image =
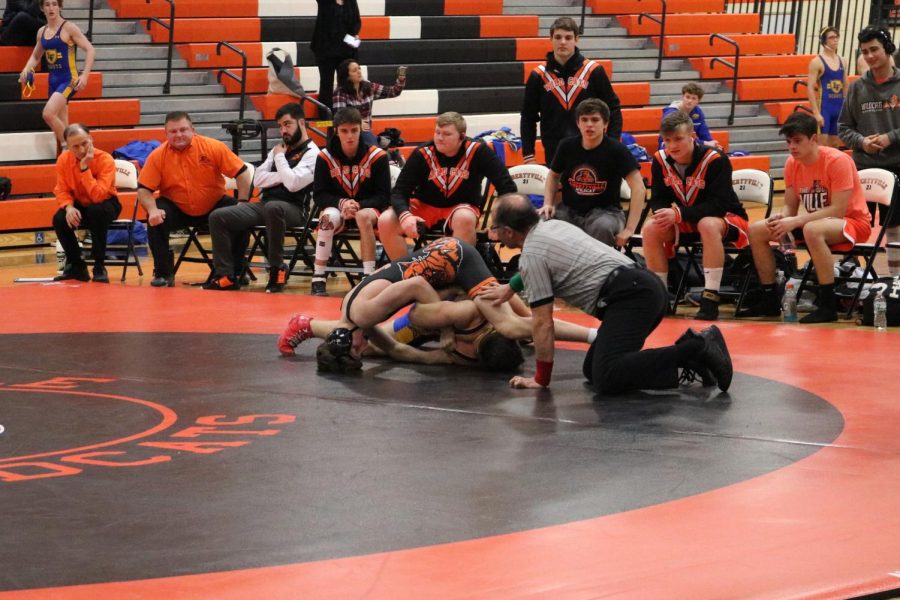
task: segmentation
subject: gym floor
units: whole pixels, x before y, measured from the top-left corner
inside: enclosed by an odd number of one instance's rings
[[[551,391],[509,390],[507,376],[449,367],[418,367],[371,360],[358,375],[317,375],[312,342],[306,342],[290,360],[279,356],[274,342],[293,312],[334,318],[347,283],[332,278],[329,298],[308,297],[308,282],[289,286],[290,294],[266,295],[260,283],[243,292],[209,292],[182,284],[206,277],[202,267],[181,271],[177,288],[154,289],[135,275],[110,285],[88,283],[12,284],[14,277],[53,275],[55,254],[35,265],[34,251],[5,253],[0,268],[0,293],[5,311],[0,331],[0,493],[3,509],[0,555],[0,598],[74,598],[809,598],[892,597],[900,585],[900,435],[900,383],[894,369],[900,346],[897,331],[882,333],[849,324],[810,326],[721,320],[737,372],[729,394],[698,387],[597,399],[581,381],[582,344],[560,344]],[[685,316],[666,319],[647,343],[670,344],[687,326],[705,326]],[[560,306],[558,316],[585,325],[593,320]]]

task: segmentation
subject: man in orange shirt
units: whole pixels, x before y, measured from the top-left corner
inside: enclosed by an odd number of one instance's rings
[[[226,194],[223,174],[237,180],[238,201],[248,201],[253,179],[244,162],[220,141],[196,134],[189,115],[181,110],[166,115],[165,126],[167,141],[149,155],[139,178],[138,198],[148,214],[148,240],[155,264],[152,287],[174,286],[174,267],[169,248],[169,234],[173,229],[207,224],[209,213],[219,207],[236,205],[236,200]],[[153,193],[158,190],[160,198],[154,198]]]
[[[80,227],[89,229],[92,237],[93,281],[107,283],[109,279],[104,265],[108,226],[120,215],[121,207],[116,195],[115,178],[116,171],[114,160],[110,154],[94,147],[89,131],[83,124],[73,124],[64,129],[64,138],[69,148],[60,154],[56,162],[57,180],[54,193],[60,207],[53,217],[53,227],[66,255],[66,267],[56,280],[70,280],[89,281],[90,279],[74,230]]]

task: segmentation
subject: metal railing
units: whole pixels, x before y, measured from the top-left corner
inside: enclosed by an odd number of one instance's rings
[[[168,49],[166,75],[166,79],[163,88],[163,94],[169,94],[171,89],[171,77],[175,19],[175,4],[174,0],[163,0],[170,4],[170,15],[168,24],[157,17],[148,17],[146,23],[146,28],[149,32],[151,28],[151,22],[155,22],[161,27],[169,31]],[[145,0],[148,5],[152,0]]]
[[[579,35],[583,35],[585,30],[585,22],[586,16],[587,0],[582,0],[581,13],[581,18],[579,30]]]
[[[88,13],[88,23],[87,30],[85,33],[86,38],[90,41],[93,42],[92,36],[93,24],[94,18],[95,0],[89,0],[88,5],[89,12]]]
[[[639,26],[645,18],[660,25],[659,44],[659,51],[657,65],[655,72],[655,78],[658,79],[661,77],[662,63],[665,45],[665,30],[667,10],[667,5],[666,0],[659,0],[662,5],[662,10],[660,19],[648,13],[639,13],[637,23]]]
[[[734,62],[730,63],[721,57],[714,57],[710,62],[710,67],[713,67],[717,62],[732,69],[732,92],[728,122],[729,126],[734,124],[736,102],[738,83],[737,85],[739,67],[740,51],[739,45],[733,40],[719,33],[709,35],[709,45],[713,47],[715,39],[720,39],[729,44],[733,45],[735,49]]]
[[[234,80],[240,85],[239,116],[240,121],[244,119],[246,90],[247,68],[247,56],[245,52],[228,42],[223,41],[219,41],[216,46],[216,55],[221,56],[222,47],[226,48],[239,55],[241,59],[241,78],[238,77],[226,69],[219,69],[217,76],[217,82],[221,83],[222,77],[224,75]]]

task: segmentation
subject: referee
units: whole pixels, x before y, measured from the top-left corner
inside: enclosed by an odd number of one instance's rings
[[[497,199],[492,210],[491,236],[510,248],[521,248],[520,274],[507,285],[496,285],[481,292],[481,297],[498,302],[508,299],[522,284],[532,311],[533,335],[537,361],[535,377],[513,377],[509,384],[514,388],[544,388],[549,386],[554,358],[554,328],[552,319],[554,300],[558,297],[603,321],[584,361],[583,373],[600,395],[612,395],[638,389],[665,389],[677,387],[679,381],[692,382],[698,375],[706,386],[716,384],[723,391],[727,390],[732,380],[732,364],[724,338],[715,325],[698,333],[689,329],[671,346],[642,350],[645,340],[661,321],[667,307],[667,291],[659,278],[637,265],[623,254],[591,237],[575,226],[558,220],[542,221],[528,198],[518,194],[508,194]]]

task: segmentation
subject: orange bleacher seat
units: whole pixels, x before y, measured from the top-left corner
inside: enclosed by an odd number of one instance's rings
[[[176,18],[176,24],[174,36],[174,42],[178,43],[195,42],[206,42],[224,40],[231,43],[240,42],[260,42],[261,26],[259,17],[235,18]],[[150,34],[154,43],[168,43],[169,31],[152,21],[150,28]],[[161,19],[164,23],[168,23],[168,19]]]
[[[647,133],[634,135],[636,143],[644,147],[651,156],[654,153],[658,147],[658,134],[654,133]],[[727,151],[729,143],[729,132],[725,130],[716,130],[710,132],[714,140],[718,141]]]
[[[539,20],[538,16],[525,15],[493,15],[493,16],[480,16],[480,37],[485,38],[506,37],[526,37],[539,36],[541,32],[539,30]]]
[[[668,35],[668,28],[667,32],[664,55],[668,57],[715,56],[734,56],[735,47],[715,37],[710,45],[710,35]],[[790,53],[794,52],[795,38],[790,34],[754,34],[732,34],[727,36],[739,44],[742,60],[745,55]],[[658,46],[660,37],[651,37],[652,42]]]
[[[102,97],[102,73],[98,72],[92,72],[88,79],[88,84],[81,90],[77,92],[75,98],[79,99],[94,98],[98,98]],[[35,73],[35,88],[31,96],[26,98],[23,94],[22,100],[46,100],[48,97],[48,75],[45,73]]]
[[[237,17],[258,16],[258,0],[178,0],[175,4],[175,11],[176,19],[190,17]],[[168,17],[170,13],[170,4],[162,0],[150,0],[149,4],[146,0],[109,0],[110,7],[116,10],[118,18],[137,18],[153,16],[162,17]],[[176,32],[179,27],[176,23]]]
[[[527,61],[544,61],[548,52],[552,50],[551,42],[549,38],[516,38],[516,60]]]
[[[216,43],[185,43],[176,45],[178,52],[188,63],[191,68],[210,68],[241,67],[241,57],[230,50],[223,49],[221,55],[216,55]],[[263,64],[263,50],[262,43],[258,42],[241,42],[232,44],[247,54],[247,65],[258,65]]]
[[[69,122],[80,122],[92,127],[103,126],[118,126],[137,125],[140,120],[140,101],[136,99],[104,99],[99,100],[77,100],[69,103]]]
[[[502,15],[503,11],[503,0],[444,0],[444,15]]]
[[[742,56],[740,60],[738,78],[806,76],[809,62],[814,55],[777,55],[775,56]],[[723,79],[732,77],[733,70],[719,63],[711,64],[711,57],[689,58],[690,65],[698,71],[703,79]]]
[[[0,176],[9,177],[13,183],[12,193],[18,196],[46,194],[52,193],[56,179],[56,166],[52,164],[20,165],[0,166]]]
[[[660,3],[656,1],[648,2],[644,0],[588,0],[588,4],[591,8],[594,14],[607,14],[618,15],[646,13],[658,11]],[[686,13],[719,13],[725,10],[725,0],[667,0],[667,14]]]
[[[259,67],[247,68],[247,80],[245,86],[246,93],[251,94],[267,93],[268,89],[268,67]],[[227,77],[223,77],[221,83],[228,94],[236,94],[240,92],[240,85],[234,80]],[[241,77],[241,69],[233,69],[226,69],[237,77]],[[300,71],[299,67],[295,67],[295,74],[299,81],[300,75]]]
[[[668,14],[666,22],[666,35],[724,33],[722,34],[745,33],[759,33],[759,14],[753,13],[745,14]],[[660,24],[645,18],[639,25],[637,14],[621,15],[618,18],[623,27],[627,28],[629,35],[643,36],[659,34]]]
[[[273,120],[278,109],[285,104],[299,101],[296,97],[284,94],[267,94],[251,96],[251,100],[256,110],[261,113],[264,119],[269,120]],[[311,119],[317,117],[317,107],[311,103],[307,102],[303,104],[306,118]],[[316,95],[310,95],[315,97]]]
[[[803,106],[809,109],[809,103],[805,101],[787,101],[785,102],[774,102],[764,103],[764,107],[771,115],[775,117],[778,124],[783,124],[788,117],[795,111],[797,106]]]
[[[20,73],[28,60],[33,50],[33,47],[18,47],[6,46],[0,48],[0,72],[11,73]]]
[[[806,78],[790,77],[772,78],[744,79],[738,80],[738,99],[742,101],[759,101],[798,98],[807,98],[807,89],[805,85],[794,85],[798,81],[806,82]],[[731,88],[731,81],[725,83]]]
[[[8,231],[51,230],[53,216],[59,208],[56,198],[49,197],[47,198],[27,198],[0,202],[0,230]],[[118,197],[123,209],[118,218],[123,219],[130,219],[133,210],[136,192],[119,192]],[[138,219],[146,219],[147,215],[143,208],[139,206]]]

